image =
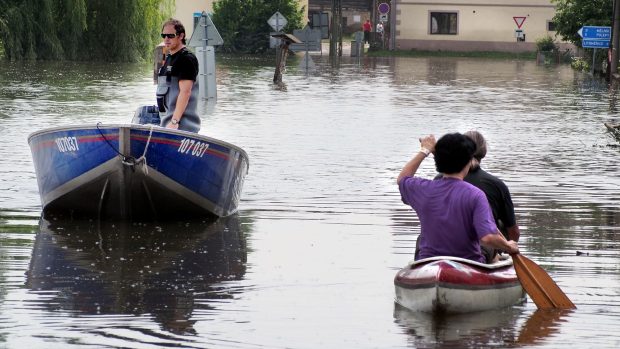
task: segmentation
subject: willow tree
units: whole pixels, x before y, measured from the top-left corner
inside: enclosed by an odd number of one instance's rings
[[[297,0],[217,0],[213,6],[213,21],[224,41],[221,49],[228,52],[258,53],[269,49],[269,34],[274,30],[268,25],[267,21],[277,10],[287,19],[287,25],[283,28],[283,32],[290,32],[294,29],[301,29],[303,24],[304,10]]]
[[[0,4],[0,39],[6,58],[13,60],[57,60],[61,59],[84,60],[133,61],[149,58],[151,50],[159,41],[158,35],[161,23],[173,12],[174,0],[2,0]]]

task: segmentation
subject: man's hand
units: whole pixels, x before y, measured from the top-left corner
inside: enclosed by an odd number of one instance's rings
[[[433,134],[430,135],[422,137],[419,139],[421,147],[424,148],[428,149],[431,153],[434,153],[435,149],[436,140]]]

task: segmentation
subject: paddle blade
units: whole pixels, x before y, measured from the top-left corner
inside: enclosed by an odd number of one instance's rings
[[[547,273],[539,265],[520,254],[512,256],[515,269],[519,280],[527,293],[539,309],[557,308],[568,309],[577,308]]]

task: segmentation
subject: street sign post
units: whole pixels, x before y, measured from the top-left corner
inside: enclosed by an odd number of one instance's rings
[[[603,26],[584,26],[578,30],[578,34],[584,39],[601,40],[605,40],[610,41],[612,32],[611,27]]]
[[[585,48],[609,48],[610,41],[608,40],[600,40],[586,39],[582,39],[582,47]]]
[[[389,4],[384,2],[385,3],[380,3],[378,6],[378,10],[380,14],[388,14],[390,10],[390,6]]]
[[[596,54],[596,50],[599,48],[609,48],[609,46],[612,34],[612,30],[611,27],[605,26],[584,26],[579,29],[577,33],[582,37],[582,48],[592,48],[594,49],[592,61],[591,73],[595,72],[594,71],[595,60]]]
[[[209,15],[203,11],[200,16],[198,23],[187,45],[196,48],[196,55],[199,60],[199,75],[197,79],[199,90],[199,96],[203,99],[217,99],[215,52],[213,46],[222,45],[223,40]]]
[[[279,32],[286,26],[287,22],[286,18],[278,11],[276,11],[270,18],[267,22],[275,31]]]

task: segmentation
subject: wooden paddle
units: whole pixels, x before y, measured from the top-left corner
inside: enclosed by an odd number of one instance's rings
[[[547,273],[539,265],[520,254],[512,255],[514,265],[518,278],[526,292],[532,299],[539,309],[559,308],[564,309],[572,309],[577,308]]]

